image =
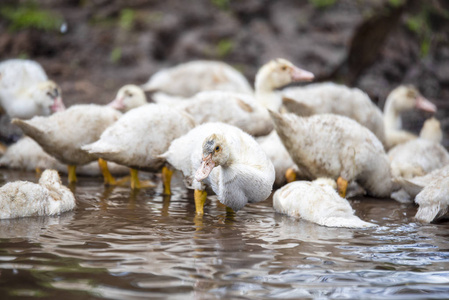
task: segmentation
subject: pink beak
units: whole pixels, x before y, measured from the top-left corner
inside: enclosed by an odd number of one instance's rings
[[[420,94],[416,99],[416,108],[424,111],[434,113],[437,111],[437,107],[431,102],[422,96]]]
[[[66,110],[65,109],[65,106],[61,98],[59,97],[57,97],[54,101],[53,105],[50,107],[53,113]]]
[[[312,81],[314,78],[314,74],[308,71],[301,69],[297,67],[294,67],[291,71],[291,76],[293,81],[306,81],[304,82]]]
[[[124,103],[123,102],[124,97],[119,98],[116,98],[107,105],[115,109],[119,110],[123,110],[125,107]]]
[[[210,154],[206,157],[203,157],[203,161],[201,165],[198,169],[195,174],[195,178],[197,181],[201,181],[208,177],[210,173],[213,169],[215,167],[215,163],[212,160],[212,154]]]

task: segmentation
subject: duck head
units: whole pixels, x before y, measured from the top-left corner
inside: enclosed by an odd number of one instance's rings
[[[117,93],[116,98],[107,105],[111,106],[111,107],[120,111],[125,112],[137,107],[141,106],[147,103],[146,97],[144,91],[139,87],[135,85],[126,85],[119,89]]]
[[[390,94],[388,98],[393,102],[394,108],[398,112],[411,110],[413,109],[417,109],[428,112],[435,113],[437,109],[435,105],[431,102],[422,96],[418,90],[414,86],[410,85],[402,85],[393,90]]]
[[[31,90],[31,97],[41,109],[43,111],[42,115],[49,115],[56,112],[65,110],[64,104],[62,100],[60,87],[53,81],[49,80],[49,81],[42,82],[38,84],[33,88]]]
[[[201,181],[208,177],[213,168],[217,166],[225,166],[229,164],[230,158],[230,152],[225,139],[224,136],[216,134],[212,134],[204,140],[202,148],[203,153],[202,156],[203,161],[201,165],[198,169],[195,174],[195,178],[197,181]]]
[[[256,90],[266,88],[273,90],[284,86],[293,82],[302,81],[311,81],[314,79],[314,75],[310,72],[297,67],[287,60],[282,58],[277,58],[272,60],[260,68],[256,76],[255,86]]]

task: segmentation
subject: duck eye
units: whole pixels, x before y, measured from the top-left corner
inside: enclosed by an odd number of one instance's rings
[[[282,66],[282,68],[280,68],[284,71],[287,70],[287,66]]]
[[[220,149],[220,147],[218,145],[215,149],[215,151],[219,151]]]

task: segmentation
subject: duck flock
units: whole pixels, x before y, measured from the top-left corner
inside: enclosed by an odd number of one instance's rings
[[[60,87],[48,78],[42,66],[31,60],[12,59],[0,63],[0,107],[26,135],[14,144],[8,146],[0,158],[0,167],[42,172],[39,184],[22,181],[8,183],[0,188],[0,219],[41,215],[55,215],[75,208],[77,202],[72,192],[62,184],[58,172],[68,174],[68,183],[75,183],[78,175],[103,176],[105,185],[129,185],[131,189],[154,188],[155,182],[139,180],[139,171],[158,173],[162,181],[165,195],[171,193],[170,183],[173,172],[181,171],[186,187],[193,190],[197,214],[202,216],[208,193],[215,193],[219,201],[236,212],[247,204],[267,200],[274,188],[273,205],[275,211],[325,226],[356,228],[377,226],[357,217],[346,198],[361,195],[382,198],[392,198],[400,202],[415,202],[419,207],[415,219],[423,223],[435,222],[445,218],[449,207],[449,152],[441,145],[442,135],[439,121],[433,117],[426,120],[419,137],[402,129],[401,113],[415,109],[435,113],[437,107],[422,96],[414,86],[402,85],[390,92],[382,112],[362,90],[329,82],[282,88],[294,82],[310,82],[315,78],[313,74],[297,67],[285,59],[276,58],[263,65],[256,75],[254,89],[242,74],[231,66],[220,61],[192,61],[156,72],[144,85],[126,85],[119,89],[116,98],[108,105],[86,104],[65,108]],[[145,92],[151,92],[152,103],[147,102]],[[128,173],[128,177],[115,179]]]

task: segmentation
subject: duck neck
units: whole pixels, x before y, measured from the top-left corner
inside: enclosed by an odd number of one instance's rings
[[[384,125],[385,129],[394,130],[398,130],[402,128],[402,122],[400,114],[400,112],[395,108],[394,103],[394,99],[391,95],[387,97],[387,98],[384,109]]]
[[[281,98],[279,94],[272,85],[271,85],[269,81],[263,73],[259,72],[256,77],[255,88],[255,96],[258,102],[266,108],[278,112],[281,106]]]

